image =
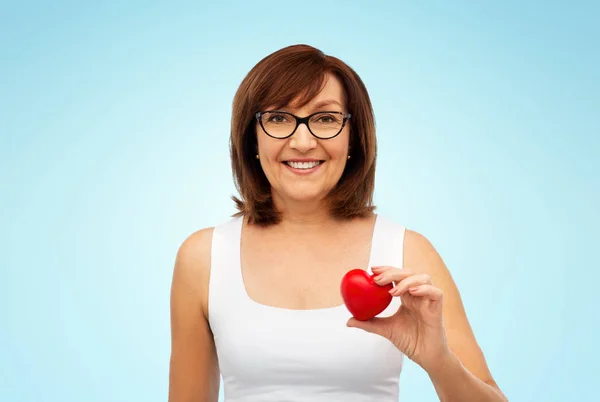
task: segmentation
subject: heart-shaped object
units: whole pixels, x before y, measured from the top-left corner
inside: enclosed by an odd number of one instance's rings
[[[382,286],[373,281],[375,274],[371,274],[361,269],[352,269],[345,274],[341,282],[341,294],[347,308],[354,318],[363,321],[373,318],[385,310],[392,301],[392,296],[388,293],[393,287],[392,283]]]

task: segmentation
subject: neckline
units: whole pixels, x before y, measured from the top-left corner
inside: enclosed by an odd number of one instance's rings
[[[242,254],[241,249],[242,233],[244,222],[244,217],[238,217],[238,233],[237,262],[237,278],[238,286],[241,290],[241,294],[245,303],[260,309],[286,313],[303,314],[328,313],[347,308],[343,300],[342,303],[334,306],[320,308],[304,309],[296,309],[278,306],[267,305],[259,302],[250,297],[244,283],[242,268]],[[371,237],[368,261],[366,272],[372,274],[371,266],[372,266],[374,243],[376,240],[376,234],[378,230],[378,225],[380,218],[378,214],[373,214],[375,215]]]

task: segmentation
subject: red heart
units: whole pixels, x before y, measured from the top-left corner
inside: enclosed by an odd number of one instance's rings
[[[373,281],[375,274],[370,275],[365,270],[359,269],[353,269],[346,273],[342,279],[341,284],[341,291],[342,297],[346,306],[354,318],[363,321],[374,317],[386,309],[393,299],[389,292],[393,287],[391,283],[387,285],[381,286]]]

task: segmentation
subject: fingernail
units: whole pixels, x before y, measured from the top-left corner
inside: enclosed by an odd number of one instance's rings
[[[418,290],[418,287],[411,287],[413,288],[409,288],[410,293],[411,292],[415,292],[414,291]]]

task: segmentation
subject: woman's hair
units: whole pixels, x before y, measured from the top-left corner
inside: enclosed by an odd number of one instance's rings
[[[243,80],[234,97],[231,124],[230,151],[234,181],[241,198],[232,197],[239,211],[233,216],[247,216],[249,223],[268,225],[278,223],[281,217],[274,207],[271,195],[271,187],[256,156],[257,148],[255,113],[270,106],[283,107],[296,99],[298,107],[304,106],[319,93],[323,86],[328,73],[338,77],[343,87],[347,112],[353,115],[348,122],[350,126],[350,158],[340,179],[327,197],[332,216],[343,219],[362,216],[375,209],[373,203],[376,157],[375,121],[371,103],[366,87],[356,72],[342,61],[308,45],[294,45],[279,50],[267,56],[252,68]]]

